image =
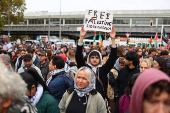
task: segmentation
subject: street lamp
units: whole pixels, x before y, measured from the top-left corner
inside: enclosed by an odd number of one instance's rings
[[[59,35],[61,41],[61,0],[60,1],[60,26]]]

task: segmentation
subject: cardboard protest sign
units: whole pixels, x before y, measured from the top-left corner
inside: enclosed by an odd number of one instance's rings
[[[84,22],[84,29],[87,30],[98,31],[107,32],[111,32],[112,28],[113,14],[110,12],[103,11],[93,10],[86,10]]]

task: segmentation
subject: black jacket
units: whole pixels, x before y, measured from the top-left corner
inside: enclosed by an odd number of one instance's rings
[[[140,70],[136,67],[132,69],[131,69],[127,66],[125,66],[125,67],[121,69],[119,74],[116,80],[115,85],[115,89],[118,90],[119,94],[119,97],[123,95],[125,92],[124,91],[127,86],[128,86],[128,82],[133,75],[133,74],[138,73],[140,73]]]
[[[106,94],[107,82],[107,75],[113,67],[115,62],[117,58],[117,48],[111,48],[111,52],[109,58],[105,64],[100,67],[97,67],[97,69],[96,73],[99,77],[103,84],[105,92]],[[78,68],[83,67],[81,66],[86,66],[85,63],[85,61],[84,61],[82,52],[83,46],[81,46],[77,45],[77,49],[76,54],[75,56]],[[102,96],[103,97],[104,97],[104,93],[101,85],[99,81],[96,79],[96,89]],[[89,65],[86,65],[91,68],[93,68]]]
[[[42,66],[39,61],[36,65],[41,71],[42,75],[46,82],[47,78],[47,76],[49,72],[49,61],[46,61]]]

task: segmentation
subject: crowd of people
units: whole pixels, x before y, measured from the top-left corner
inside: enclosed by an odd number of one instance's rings
[[[60,47],[56,45],[42,44],[44,43],[36,44],[12,44],[12,48],[5,48],[6,44],[4,41],[0,48],[0,88],[1,86],[0,95],[0,113],[110,113],[170,113],[170,55],[169,50],[160,50],[153,47],[149,48],[140,46],[136,47],[130,46],[120,46],[116,47],[115,38],[116,33],[114,27],[112,27],[112,31],[108,33],[111,39],[111,45],[106,47],[96,45],[94,46],[83,46],[83,40],[87,32],[84,30],[84,26],[82,26],[78,43],[76,47],[64,45]]]

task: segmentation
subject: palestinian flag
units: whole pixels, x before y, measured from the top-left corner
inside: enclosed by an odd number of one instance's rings
[[[154,40],[155,40],[155,44],[154,44],[156,49],[160,48],[159,47],[158,38],[158,33],[156,33]]]
[[[97,17],[92,17],[92,20],[97,20]]]
[[[165,46],[163,40],[162,35],[161,37],[161,43],[163,47]]]

